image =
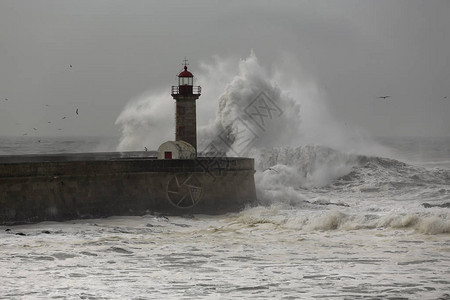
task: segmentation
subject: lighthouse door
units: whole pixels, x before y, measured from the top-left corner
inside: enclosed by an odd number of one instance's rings
[[[164,152],[164,158],[167,159],[172,159],[172,152]]]

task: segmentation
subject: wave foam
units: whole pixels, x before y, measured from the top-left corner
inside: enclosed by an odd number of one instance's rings
[[[309,208],[302,211],[296,210],[292,211],[278,204],[275,204],[264,208],[260,207],[249,209],[242,212],[232,220],[236,223],[242,224],[242,226],[255,226],[259,224],[271,224],[281,230],[284,229],[308,231],[346,231],[372,229],[412,229],[417,233],[430,235],[445,234],[450,233],[450,213],[416,213],[404,214],[400,213],[380,214],[369,214],[365,213],[357,214],[353,212],[346,212],[336,209],[321,211],[313,211]]]
[[[412,214],[402,215],[403,214],[398,215],[394,214],[395,215],[390,215],[384,218],[379,222],[379,226],[394,228],[412,228],[418,232],[432,235],[437,234],[450,233],[450,221],[449,214],[427,215]]]

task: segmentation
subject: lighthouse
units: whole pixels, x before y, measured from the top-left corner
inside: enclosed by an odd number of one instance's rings
[[[197,150],[197,139],[196,116],[196,101],[201,95],[201,86],[193,86],[193,81],[194,77],[192,73],[188,71],[186,58],[184,61],[184,69],[178,76],[178,86],[172,86],[171,93],[176,102],[176,110],[175,112],[176,116],[175,141],[183,141],[191,145]]]

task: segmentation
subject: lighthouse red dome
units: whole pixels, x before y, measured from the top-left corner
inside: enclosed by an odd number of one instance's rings
[[[184,71],[183,71],[177,76],[180,77],[194,77],[192,73],[188,71],[187,70],[187,66],[184,66]]]

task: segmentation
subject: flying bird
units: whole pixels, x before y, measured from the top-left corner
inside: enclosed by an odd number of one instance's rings
[[[76,114],[78,115],[79,114],[78,111],[78,107],[76,110]]]
[[[379,97],[376,98],[385,99],[389,98],[392,96],[381,96]]]
[[[62,119],[66,119],[65,115]]]
[[[147,147],[144,147],[146,152],[147,151],[148,151]]]
[[[38,130],[35,128],[33,128],[33,130]]]
[[[70,68],[72,68],[72,65],[70,63]]]
[[[52,122],[48,121],[49,124]]]
[[[5,98],[5,101],[8,101],[8,98]]]

